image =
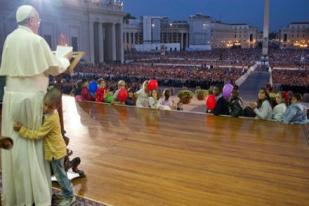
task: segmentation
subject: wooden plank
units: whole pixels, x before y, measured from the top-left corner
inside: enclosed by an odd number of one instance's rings
[[[79,195],[113,205],[237,205],[241,206],[254,205],[309,205],[309,153],[303,126],[285,125],[273,122],[260,121],[210,116],[206,115],[161,111],[114,106],[92,103],[82,103],[76,104],[72,97],[64,97],[64,114],[65,128],[71,140],[70,146],[82,160],[81,167],[87,173],[87,178],[74,181],[75,192]]]

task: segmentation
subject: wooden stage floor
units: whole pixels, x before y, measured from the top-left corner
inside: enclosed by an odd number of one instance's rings
[[[79,155],[82,159],[81,167],[86,173],[88,177],[74,181],[74,189],[77,195],[116,206],[188,205],[197,206],[211,205],[226,206],[250,206],[261,205],[265,206],[282,205],[294,206],[299,205],[309,206],[309,149],[304,128],[300,126],[283,125],[279,123],[211,116],[211,115],[149,110],[91,103],[76,103],[72,97],[64,97],[64,117],[66,133],[71,139],[70,148],[74,150],[74,156]]]

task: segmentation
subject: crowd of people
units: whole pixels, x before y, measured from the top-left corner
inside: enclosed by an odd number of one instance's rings
[[[180,102],[176,102],[172,100],[171,95],[174,91],[170,89],[165,89],[162,91],[157,87],[154,89],[149,89],[149,81],[145,81],[137,88],[132,84],[127,84],[124,80],[120,80],[115,84],[113,83],[110,87],[104,79],[101,79],[88,81],[84,79],[84,80],[78,82],[76,86],[72,91],[72,93],[75,97],[77,101],[94,101],[98,102],[123,104],[132,106],[157,109],[164,109],[169,110],[176,109]],[[156,80],[151,80],[156,82]]]
[[[269,61],[271,66],[273,67],[277,67],[286,68],[286,67],[293,68],[309,68],[309,52],[308,50],[294,49],[270,49],[269,54]]]
[[[190,51],[170,52],[163,55],[156,53],[147,53],[134,52],[126,54],[126,59],[136,62],[155,63],[172,63],[183,64],[181,63],[190,64],[205,64],[218,66],[222,65],[243,66],[253,65],[257,61],[261,61],[261,49],[256,48],[252,49],[244,49],[237,48],[233,49],[213,49],[210,51]],[[269,48],[269,61],[271,66],[274,67],[309,68],[309,54],[308,50],[292,49],[287,49]]]
[[[260,89],[257,99],[257,102],[248,104],[250,105],[245,108],[245,102],[239,95],[238,87],[234,85],[232,90],[227,94],[221,85],[215,85],[208,89],[209,93],[205,100],[205,111],[208,113],[212,113],[215,115],[230,115],[234,117],[244,116],[247,117],[253,117],[264,120],[272,120],[287,123],[296,123],[301,124],[308,123],[307,114],[307,108],[301,104],[302,97],[300,93],[286,92],[274,92],[269,85],[265,88]],[[109,103],[116,103],[139,107],[166,110],[182,110],[182,106],[186,103],[180,98],[176,99],[171,97],[172,91],[169,89],[159,90],[159,88],[151,89],[149,87],[150,81],[145,80],[138,90],[132,89],[131,85],[122,80],[118,81],[117,88],[109,89],[105,80],[100,79],[97,81],[93,80],[89,82],[85,80],[79,83],[79,84],[73,91],[77,101],[93,101]],[[94,90],[90,89],[92,84],[96,84],[99,86]],[[124,89],[127,93],[123,99],[122,91]]]
[[[87,89],[90,83],[96,81],[99,85],[103,84],[104,92],[105,97],[99,101],[111,103],[117,102],[117,92],[119,89],[119,81],[123,80],[125,87],[128,91],[128,101],[122,102],[124,104],[155,108],[163,108],[161,100],[158,106],[153,106],[156,98],[158,101],[166,98],[170,109],[181,109],[182,102],[177,101],[172,103],[169,97],[174,94],[174,88],[192,88],[200,87],[203,89],[207,89],[212,92],[213,85],[217,85],[216,89],[222,88],[225,82],[229,82],[233,83],[247,71],[249,65],[259,58],[261,50],[257,49],[233,49],[229,50],[214,50],[210,52],[184,52],[168,53],[163,56],[151,53],[135,53],[127,54],[127,58],[131,58],[134,62],[129,64],[117,65],[105,65],[95,66],[85,64],[80,66],[72,76],[66,79],[63,84],[66,93],[73,93],[77,96],[79,100],[96,101],[95,92],[80,92]],[[294,92],[297,98],[299,97],[297,93],[304,93],[308,92],[309,78],[309,70],[303,68],[286,70],[276,69],[272,70],[273,84],[279,85],[279,91],[287,91]],[[300,51],[289,50],[285,51],[270,49],[270,60],[275,66],[278,58],[284,58],[287,53],[291,52],[290,59],[284,61],[293,63],[293,59],[297,60],[300,54]],[[150,79],[157,80],[161,88],[172,88],[165,90],[156,90],[153,92],[142,92],[146,89],[143,85]],[[258,110],[262,105],[258,105],[245,108],[241,108],[241,115],[248,116],[255,116],[259,117]],[[274,106],[276,102],[273,97],[271,109],[276,111]],[[218,109],[211,111],[206,108],[206,111],[210,111],[215,114],[219,114]],[[227,109],[222,114],[231,114],[231,109]],[[142,102],[138,99],[139,96],[149,100]],[[226,67],[222,66],[227,64],[231,65]],[[217,104],[221,105],[222,99]],[[291,101],[285,105],[290,105]],[[303,51],[300,55],[304,55]]]
[[[130,53],[126,54],[126,58],[135,62],[156,63],[187,64],[204,64],[218,66],[223,65],[244,66],[253,65],[259,58],[261,53],[260,49],[214,49],[210,51],[186,51],[166,53],[165,55],[160,55],[152,53]]]
[[[283,91],[288,91],[290,90],[296,92],[296,91],[303,94],[305,93],[309,93],[309,70],[303,69],[293,70],[276,69],[272,70],[272,75],[273,83],[276,85],[280,85],[280,89]]]
[[[118,80],[123,80],[133,88],[137,88],[139,84],[148,79],[156,79],[161,87],[183,87],[194,88],[198,86],[204,89],[208,89],[211,85],[218,84],[222,84],[228,81],[235,82],[246,70],[239,68],[207,68],[171,66],[148,66],[132,64],[116,65],[99,66],[85,65],[81,65],[72,76],[67,76],[63,84],[65,88],[65,93],[69,93],[69,90],[73,88],[74,84],[79,80],[86,79],[90,80],[92,79],[96,80],[102,78],[110,84],[110,88],[114,88]]]
[[[152,53],[128,53],[125,57],[135,62],[152,65],[176,65],[185,66],[183,65],[194,66],[200,68],[217,68],[222,67],[231,68],[236,71],[236,67],[241,68],[244,73],[247,69],[257,61],[261,60],[261,49],[214,49],[210,51],[202,51],[190,52],[184,51],[167,53],[163,55]],[[273,79],[273,83],[283,90],[286,91],[290,90],[294,91],[298,91],[301,93],[309,93],[308,73],[309,67],[309,50],[291,49],[280,49],[271,47],[269,50],[269,61],[271,68],[275,68],[272,75]]]
[[[225,96],[220,87],[215,86],[212,90],[211,95],[208,96],[209,99],[213,94],[215,100],[213,104],[208,104],[208,99],[206,99],[206,111],[214,114],[215,115],[230,115],[234,117],[242,116],[247,117],[253,117],[257,119],[266,120],[276,121],[285,123],[290,124],[304,124],[309,123],[308,116],[308,109],[301,103],[302,95],[298,93],[288,92],[270,92],[270,87],[261,88],[258,94],[257,101],[249,103],[249,106],[244,107],[244,102],[239,95],[238,88],[235,86],[230,96]]]

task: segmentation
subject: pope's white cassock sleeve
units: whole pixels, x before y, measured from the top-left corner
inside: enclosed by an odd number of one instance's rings
[[[14,142],[13,149],[8,151],[2,150],[2,168],[3,190],[3,197],[4,205],[9,206],[32,206],[33,202],[37,206],[46,206],[51,204],[51,187],[50,168],[48,162],[44,160],[43,151],[43,144],[42,140],[38,140],[34,141],[21,138],[13,130],[12,126],[14,121],[20,121],[26,126],[31,129],[36,129],[42,124],[43,102],[43,98],[48,86],[48,75],[56,75],[65,71],[69,65],[69,61],[65,59],[57,59],[52,53],[46,41],[41,37],[35,34],[27,27],[19,26],[16,30],[11,33],[6,39],[4,46],[0,71],[0,75],[6,76],[6,85],[3,100],[1,134],[5,137],[11,137]]]

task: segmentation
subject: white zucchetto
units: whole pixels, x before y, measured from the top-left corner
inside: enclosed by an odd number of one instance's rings
[[[31,16],[35,10],[35,8],[30,5],[23,5],[19,7],[18,8],[16,14],[16,19],[17,23],[19,23],[30,17],[31,17]]]

